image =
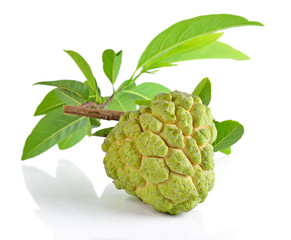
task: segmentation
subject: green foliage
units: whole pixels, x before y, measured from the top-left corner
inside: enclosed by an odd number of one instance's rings
[[[68,53],[78,66],[86,78],[86,79],[88,82],[88,84],[92,90],[93,90],[96,95],[96,97],[100,97],[101,96],[101,92],[98,86],[95,78],[89,65],[86,61],[81,55],[76,52],[69,50],[65,50],[66,53]]]
[[[36,116],[46,114],[51,111],[64,105],[64,103],[58,96],[56,92],[56,89],[53,89],[46,95],[42,101],[38,106],[35,112],[34,116]]]
[[[86,136],[89,126],[90,128],[90,123],[88,120],[90,119],[86,119],[87,121],[87,123],[85,124],[70,135],[62,141],[58,143],[59,149],[64,150],[69,148],[75,145],[79,142]]]
[[[171,90],[160,84],[150,82],[146,82],[136,86],[128,90],[127,89],[123,91],[133,98],[135,100],[151,100],[156,94],[161,93],[166,93],[171,92]]]
[[[91,127],[93,128],[97,128],[101,126],[101,123],[99,119],[90,118]]]
[[[97,131],[93,134],[91,135],[101,137],[106,137],[111,131],[114,127],[108,127],[110,128],[105,128]]]
[[[118,86],[117,92],[120,91],[130,89],[134,87],[135,85],[136,87],[136,85],[135,81],[131,80],[127,80],[123,82],[122,82],[119,87]]]
[[[158,45],[159,49],[160,48],[158,52],[154,56],[150,56],[149,59],[144,60],[144,62],[141,61],[141,65],[140,66],[138,65],[139,69],[141,66],[143,72],[153,69],[169,66],[173,66],[173,62],[168,60],[175,56],[188,53],[202,48],[212,43],[222,36],[224,34],[222,33],[209,33],[211,34],[204,35],[197,37],[195,37],[189,41],[185,42],[181,40],[177,40],[181,42],[178,42],[173,44],[173,46],[168,46],[172,50],[167,49],[163,49],[163,47]],[[152,50],[148,50],[148,56]],[[174,36],[170,33],[169,31],[169,36]],[[168,37],[167,35],[166,38]]]
[[[168,88],[160,84],[148,82],[137,85],[136,80],[144,73],[156,73],[160,67],[176,66],[177,62],[199,59],[219,58],[239,60],[245,60],[250,59],[245,54],[224,43],[217,41],[223,33],[217,31],[229,28],[243,26],[263,26],[259,22],[249,21],[243,17],[226,14],[212,14],[193,18],[178,22],[159,34],[151,41],[142,54],[135,70],[131,77],[121,83],[117,89],[113,86],[113,92],[111,96],[102,96],[91,68],[84,58],[77,52],[69,50],[65,51],[74,61],[85,76],[84,82],[72,80],[62,80],[36,83],[36,85],[44,85],[56,87],[44,97],[35,112],[35,116],[47,114],[39,122],[28,137],[24,145],[22,160],[36,156],[57,144],[61,150],[69,148],[80,142],[86,136],[106,136],[112,128],[103,129],[91,134],[92,129],[100,127],[101,123],[99,119],[67,115],[63,113],[62,105],[81,105],[88,102],[92,102],[107,109],[125,111],[136,110],[136,105],[151,106],[151,99],[157,94],[171,92]],[[217,139],[213,144],[215,151],[220,151],[226,154],[231,152],[230,147],[243,135],[243,127],[239,123],[230,120],[219,123],[215,121],[218,133]],[[103,69],[106,76],[114,86],[120,69],[122,58],[122,50],[117,53],[110,49],[106,49],[102,55]],[[204,104],[208,105],[211,99],[211,84],[208,78],[204,78],[192,92],[201,98]]]
[[[137,65],[137,69],[142,68],[143,71],[164,66],[171,66],[173,62],[180,62],[179,56],[185,54],[191,54],[189,56],[196,51],[214,42],[219,38],[221,34],[213,34],[214,32],[229,28],[243,26],[262,26],[262,24],[258,22],[250,21],[242,17],[228,14],[215,14],[209,15],[201,16],[178,22],[162,32],[153,39],[142,54]],[[173,59],[171,58],[177,56]]]
[[[112,86],[115,82],[119,72],[121,64],[122,56],[122,51],[121,51],[116,54],[113,50],[109,49],[108,49],[104,51],[102,57],[103,64],[103,68],[104,72],[112,84]]]
[[[62,141],[73,133],[87,123],[86,117],[80,117],[68,115],[65,115],[62,108],[58,108],[53,111],[49,112],[46,116],[41,119],[26,140],[25,145],[23,151],[22,160],[34,157],[47,150],[56,144]]]
[[[178,62],[191,60],[204,59],[223,59],[244,60],[249,60],[249,57],[243,53],[238,50],[237,50],[226,44],[218,41],[216,41],[200,49],[192,52],[186,53],[179,55],[175,55],[170,58],[162,60],[165,62]]]
[[[86,102],[86,100],[70,91],[63,89],[57,88],[56,91],[57,96],[67,105],[80,105]]]
[[[207,77],[203,79],[202,79],[198,85],[196,87],[192,93],[192,94],[200,97],[204,105],[208,105],[210,103],[211,97],[211,83]]]
[[[65,95],[69,95],[72,98],[76,99],[78,102],[79,103],[88,101],[89,93],[87,86],[85,84],[78,81],[72,80],[60,80],[56,81],[47,81],[35,83],[34,85],[45,85],[59,87],[57,88],[65,91],[63,91]],[[61,99],[60,95],[58,95]]]
[[[244,128],[239,122],[231,120],[225,120],[227,121],[219,122],[215,121],[215,125],[217,130],[217,136],[216,140],[212,144],[214,148],[214,151],[219,151],[224,150],[228,148],[238,141],[242,136],[244,132]]]
[[[117,92],[114,96],[113,100],[108,104],[107,109],[112,110],[125,111],[136,110],[136,105],[134,102],[134,100],[129,97],[127,93],[123,92]]]
[[[227,155],[231,154],[231,148],[229,147],[227,148],[219,151]]]
[[[135,103],[136,104],[140,106],[146,106],[151,107],[151,100],[136,100],[134,101]]]

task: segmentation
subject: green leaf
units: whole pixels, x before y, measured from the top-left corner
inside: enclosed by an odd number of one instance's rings
[[[101,95],[101,93],[96,81],[95,77],[94,77],[91,69],[89,65],[81,55],[76,52],[69,50],[63,50],[67,53],[68,53],[78,66],[86,78],[91,89],[93,90],[96,95],[96,97],[100,97]]]
[[[150,70],[164,67],[168,67],[177,66],[177,64],[175,64],[169,61],[168,58],[164,58],[166,59],[160,60],[160,62],[156,62],[152,63],[150,66],[147,66],[146,71],[144,68],[143,72],[146,73],[150,73],[154,72],[154,73],[158,71],[159,70],[152,71],[148,71]],[[179,56],[182,54],[176,54]],[[170,59],[172,58],[171,56]]]
[[[89,95],[89,91],[87,87],[84,83],[78,81],[72,80],[58,80],[56,81],[47,81],[35,83],[34,85],[45,85],[58,87],[59,89],[64,90],[65,93],[70,92],[71,94],[69,95],[73,98],[76,98],[76,101],[83,103],[88,101]]]
[[[222,59],[243,60],[248,60],[249,58],[248,56],[238,50],[237,50],[226,44],[218,41],[216,41],[212,43],[200,49],[199,49],[182,54],[177,54],[172,56],[168,58],[163,59],[160,64],[165,66],[168,64],[169,66],[173,63],[184,61],[202,59]]]
[[[109,49],[108,49],[104,51],[102,57],[103,64],[103,68],[104,72],[112,84],[114,84],[118,75],[120,68],[122,57],[122,51],[121,51],[116,54],[113,50]]]
[[[151,107],[151,100],[136,100],[134,101],[135,103],[136,104],[140,106],[146,106]]]
[[[136,110],[136,105],[134,102],[134,100],[129,97],[128,96],[126,93],[122,92],[117,92],[114,96],[113,100],[109,103],[106,109],[122,111],[125,111]]]
[[[176,65],[172,63],[164,60],[167,60],[173,58],[171,57],[177,56],[198,50],[214,42],[220,37],[221,37],[223,33],[212,33],[204,35],[191,39],[191,40],[181,44],[171,50],[167,51],[159,56],[153,59],[143,66],[142,72],[143,71],[144,72],[148,70],[163,67],[175,66]]]
[[[69,148],[75,145],[81,141],[86,135],[89,127],[90,126],[89,121],[87,118],[87,124],[85,124],[80,128],[78,129],[65,139],[62,141],[58,143],[59,149],[64,150]]]
[[[87,121],[86,117],[82,117],[67,115],[63,114],[63,108],[61,107],[49,113],[44,117],[40,120],[26,140],[25,145],[23,151],[22,160],[34,157],[44,152],[56,144],[60,142],[69,136],[78,129],[84,126]]]
[[[34,114],[34,116],[42,115],[47,113],[51,111],[64,105],[64,102],[60,100],[60,99],[57,95],[55,89],[54,89],[48,93],[44,98],[40,104],[38,106]]]
[[[207,78],[202,79],[198,85],[196,87],[192,93],[192,94],[200,97],[203,103],[203,104],[208,105],[210,103],[211,97],[211,84],[210,80],[206,77]]]
[[[155,60],[159,58],[163,58],[167,53],[173,51],[175,54],[175,49],[185,46],[185,50],[190,50],[193,46],[193,41],[195,44],[195,39],[206,35],[215,32],[225,29],[233,27],[246,26],[263,26],[260,22],[249,21],[242,17],[234,15],[226,14],[214,14],[212,15],[206,15],[193,18],[178,22],[162,32],[153,39],[142,54],[137,65],[137,70],[141,67],[148,66],[155,62],[158,63]]]
[[[122,89],[130,89],[136,86],[136,85],[135,81],[129,80],[127,80],[121,83],[121,84],[116,91],[117,92],[121,90]]]
[[[91,88],[88,83],[88,81],[86,81],[85,80],[84,85],[86,85],[89,91],[88,101],[90,101],[95,102],[96,100],[96,96],[94,92]]]
[[[101,126],[101,123],[99,119],[94,118],[90,118],[90,120],[92,128],[96,128]]]
[[[176,60],[172,60],[171,62],[183,61],[199,59],[223,59],[244,60],[249,60],[249,57],[240,51],[235,49],[228,45],[224,43],[219,41],[216,41],[206,46],[205,47],[192,52],[177,56]]]
[[[110,128],[105,128],[97,131],[93,134],[92,135],[92,136],[107,137],[107,136],[114,127],[108,127]]]
[[[219,151],[227,155],[231,154],[231,148],[229,147],[227,148]]]
[[[239,123],[235,121],[231,120],[225,120],[227,121],[219,122],[215,121],[215,125],[217,130],[217,136],[216,140],[212,144],[214,148],[214,151],[218,151],[223,150],[231,146],[239,140],[242,136],[244,132],[244,130],[243,126]]]
[[[86,102],[83,98],[81,98],[77,95],[76,95],[70,91],[63,89],[57,88],[56,91],[57,96],[67,105],[80,105]]]
[[[136,86],[128,90],[124,90],[123,92],[129,94],[135,100],[141,99],[142,100],[151,100],[156,94],[161,93],[166,93],[171,92],[171,90],[160,84],[155,83],[151,82],[147,82]]]

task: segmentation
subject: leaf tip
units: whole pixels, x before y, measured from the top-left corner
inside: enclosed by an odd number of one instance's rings
[[[261,23],[256,21],[251,21],[252,25],[259,26],[263,26],[265,25]]]
[[[23,161],[29,158],[29,156],[28,158],[24,152],[23,152],[21,157],[21,161]]]

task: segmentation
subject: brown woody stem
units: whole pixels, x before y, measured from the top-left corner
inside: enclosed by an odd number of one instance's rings
[[[114,120],[118,121],[120,117],[124,112],[120,111],[110,110],[94,108],[88,108],[91,107],[98,107],[98,105],[94,106],[90,103],[89,103],[79,106],[75,106],[65,105],[64,108],[64,113],[67,114],[80,116],[84,116],[94,118],[108,120]]]

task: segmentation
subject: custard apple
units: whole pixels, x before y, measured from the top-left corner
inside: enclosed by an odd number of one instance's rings
[[[128,193],[138,197],[145,203],[150,205],[158,211],[173,214],[177,214],[181,211],[187,212],[205,200],[208,193],[213,187],[215,178],[214,174],[213,147],[211,143],[216,139],[217,133],[210,109],[204,105],[199,97],[178,91],[168,93],[161,93],[152,98],[151,107],[142,106],[136,111],[128,111],[121,116],[119,122],[106,138],[102,146],[103,151],[106,152],[104,163],[107,175],[112,178],[115,185],[118,189],[123,189]]]

